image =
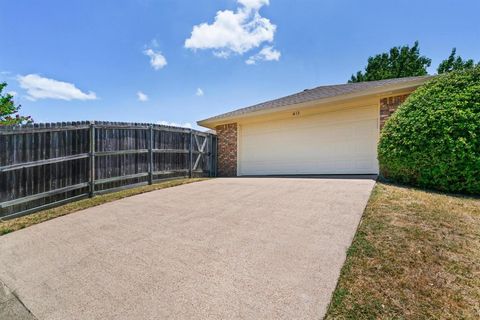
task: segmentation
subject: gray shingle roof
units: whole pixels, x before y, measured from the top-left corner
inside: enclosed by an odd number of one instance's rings
[[[268,101],[222,114],[200,121],[198,122],[208,121],[243,115],[248,113],[291,105],[344,95],[369,89],[381,87],[387,85],[392,85],[430,78],[430,76],[422,76],[418,77],[411,77],[364,82],[322,86],[311,89],[307,89],[298,93],[297,93],[280,98]]]

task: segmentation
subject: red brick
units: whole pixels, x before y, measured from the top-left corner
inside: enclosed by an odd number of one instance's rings
[[[394,96],[386,98],[382,98],[380,101],[380,129],[384,128],[385,123],[388,119],[397,109],[407,98],[410,94],[406,94],[402,95]]]
[[[217,163],[218,171],[218,176],[228,177],[229,176],[237,176],[237,136],[238,128],[237,123],[231,123],[229,124],[221,125],[216,127],[216,130],[218,142],[218,165]]]

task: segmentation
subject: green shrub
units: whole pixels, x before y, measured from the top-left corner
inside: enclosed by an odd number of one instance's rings
[[[381,173],[384,177],[399,182],[449,192],[480,194],[480,67],[471,70],[447,73],[436,77],[415,91],[398,109],[386,123],[382,131],[378,149],[378,153]]]

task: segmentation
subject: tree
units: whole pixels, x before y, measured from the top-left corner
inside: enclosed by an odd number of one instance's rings
[[[431,64],[431,59],[420,55],[419,44],[417,40],[412,47],[407,46],[400,46],[391,48],[389,52],[376,55],[368,58],[368,62],[364,72],[358,71],[356,75],[352,75],[348,83],[380,80],[386,79],[407,77],[416,76],[422,76],[427,75],[427,69]]]
[[[470,59],[466,60],[464,60],[459,56],[456,57],[456,48],[453,48],[449,57],[441,62],[437,69],[438,74],[446,73],[449,72],[459,70],[471,69],[471,68],[475,67],[475,65],[474,60]],[[478,66],[480,65],[480,61],[477,65]]]
[[[3,89],[8,85],[5,83],[0,83],[0,125],[12,125],[26,123],[30,123],[34,120],[29,116],[22,116],[17,113],[21,107],[21,105],[15,106],[12,95],[8,93],[2,94]]]

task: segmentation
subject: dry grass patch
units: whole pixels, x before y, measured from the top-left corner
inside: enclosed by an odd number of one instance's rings
[[[68,214],[84,209],[127,197],[151,191],[167,188],[190,183],[206,180],[208,178],[191,178],[189,179],[178,179],[161,182],[151,185],[136,188],[128,189],[117,192],[102,195],[98,195],[94,197],[70,203],[65,205],[42,211],[25,216],[10,220],[2,221],[0,219],[0,236],[35,224]]]
[[[347,253],[347,258],[325,319],[480,319],[480,199],[421,191],[416,189],[378,183],[373,192],[353,242]]]

